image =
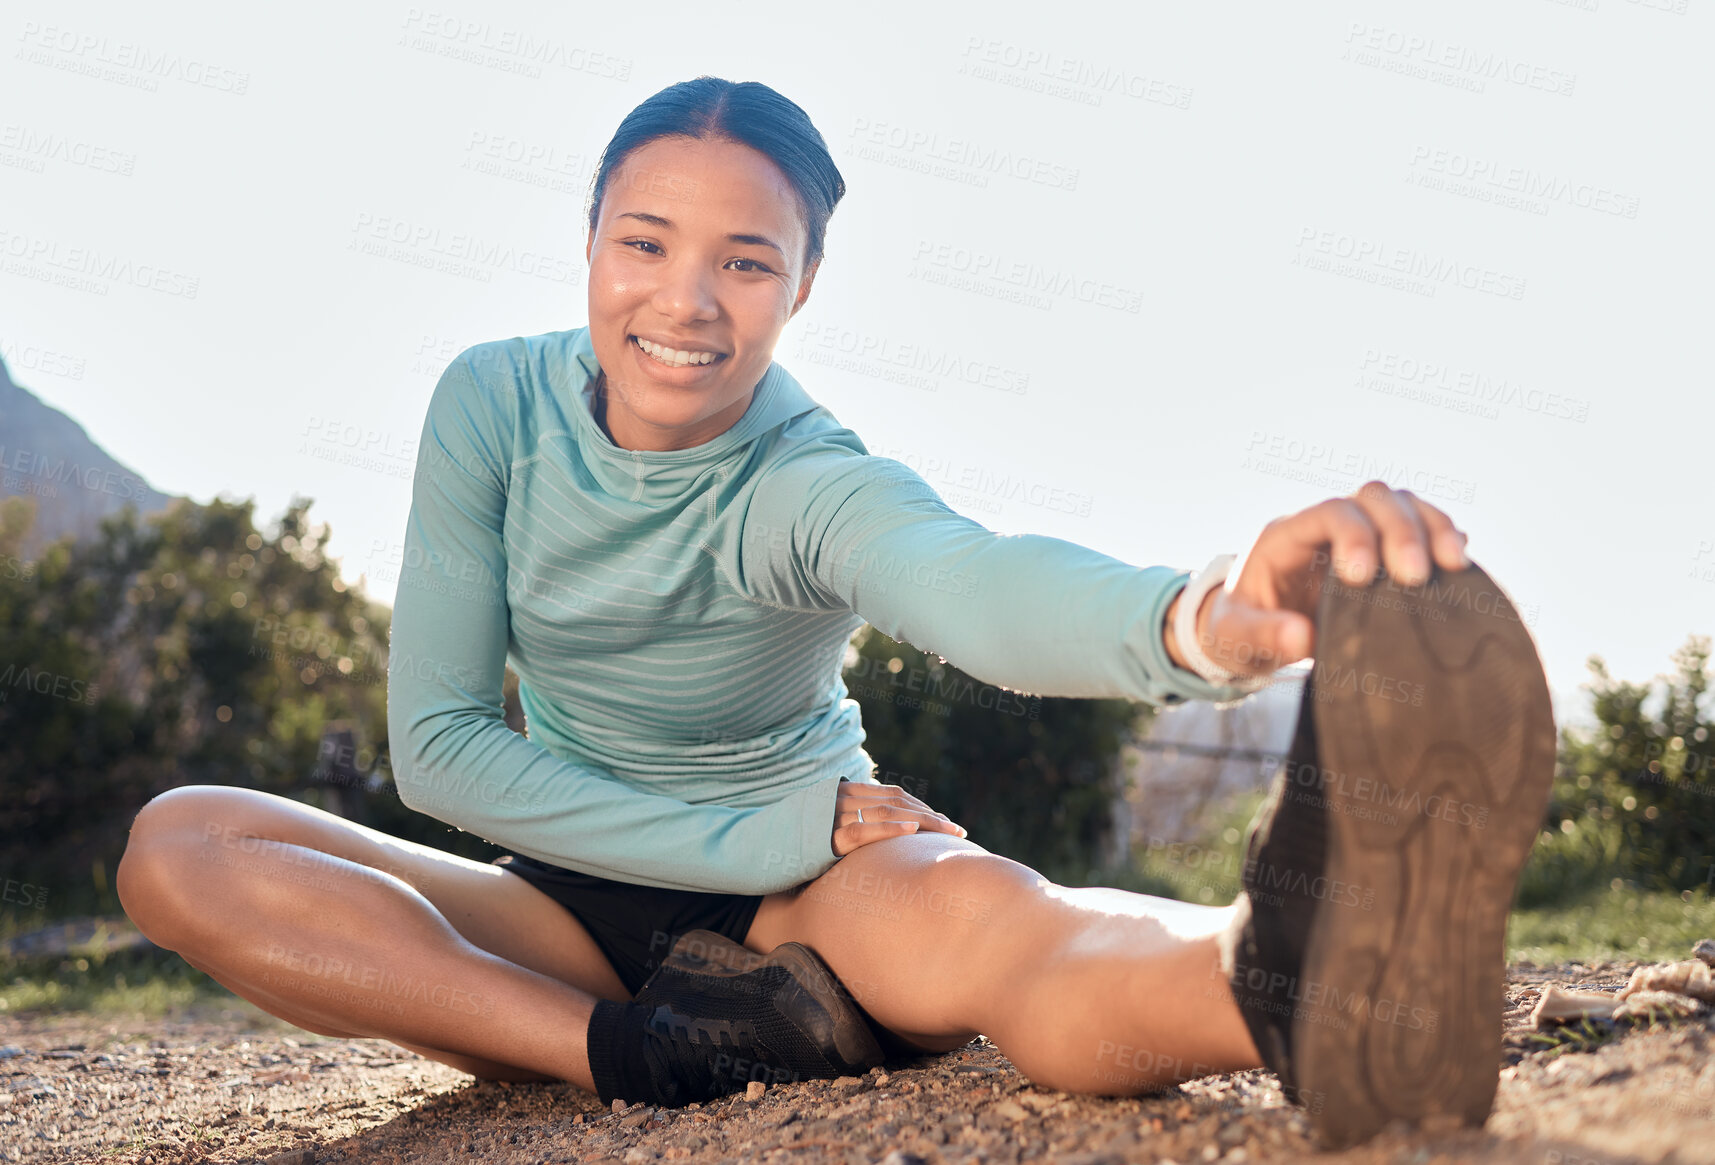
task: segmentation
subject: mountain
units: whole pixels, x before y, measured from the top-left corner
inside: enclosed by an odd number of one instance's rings
[[[0,361],[0,498],[23,496],[36,502],[35,523],[20,547],[25,557],[34,557],[47,544],[69,534],[81,539],[97,535],[101,521],[131,503],[144,515],[165,509],[176,498],[153,488],[140,474],[119,462],[93,441],[79,423],[13,382],[4,364]]]

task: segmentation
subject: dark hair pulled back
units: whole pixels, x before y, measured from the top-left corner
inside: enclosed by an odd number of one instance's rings
[[[805,259],[806,267],[822,257],[827,224],[846,187],[822,137],[802,108],[769,86],[758,82],[735,82],[712,76],[702,76],[664,88],[639,104],[622,121],[604,151],[592,184],[587,221],[593,231],[612,174],[632,152],[651,141],[670,136],[733,141],[761,152],[779,168],[796,194],[808,238]]]

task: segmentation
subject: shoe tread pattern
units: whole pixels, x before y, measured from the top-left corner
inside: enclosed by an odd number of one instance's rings
[[[1318,625],[1316,725],[1328,797],[1330,885],[1356,886],[1366,909],[1337,905],[1319,911],[1306,951],[1304,977],[1312,984],[1352,984],[1351,993],[1311,987],[1317,997],[1293,1026],[1301,1088],[1327,1095],[1320,1135],[1331,1146],[1356,1143],[1396,1118],[1418,1125],[1483,1124],[1491,1107],[1499,1070],[1505,924],[1519,874],[1542,821],[1554,765],[1555,736],[1546,683],[1534,646],[1511,604],[1483,571],[1474,568],[1438,577],[1417,596],[1379,581],[1365,592],[1332,587],[1321,602]]]

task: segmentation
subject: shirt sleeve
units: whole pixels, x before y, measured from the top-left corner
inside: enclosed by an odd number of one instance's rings
[[[1189,572],[1161,566],[1139,567],[1069,541],[1042,535],[997,533],[951,510],[929,484],[899,460],[869,455],[849,429],[815,436],[757,486],[741,543],[748,579],[771,600],[789,606],[848,607],[884,633],[940,656],[983,682],[1045,696],[1131,699],[1169,706],[1192,699],[1228,702],[1246,695],[1237,688],[1215,685],[1170,661],[1163,638],[1164,612],[1189,580]]]
[[[783,890],[821,874],[837,860],[831,841],[837,779],[796,791],[773,805],[745,808],[685,802],[636,789],[597,767],[564,760],[510,729],[504,721],[502,687],[510,630],[503,527],[519,397],[506,374],[478,375],[507,362],[501,345],[479,345],[456,358],[434,389],[423,428],[391,627],[387,719],[396,787],[405,805],[537,860],[622,881],[681,889],[760,894]]]

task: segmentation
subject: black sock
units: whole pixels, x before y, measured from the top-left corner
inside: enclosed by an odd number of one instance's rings
[[[592,1013],[587,1035],[587,1054],[598,1097],[608,1106],[616,1097],[631,1102],[662,1102],[650,1066],[645,1058],[646,1022],[653,1009],[644,1005],[598,1000]]]

